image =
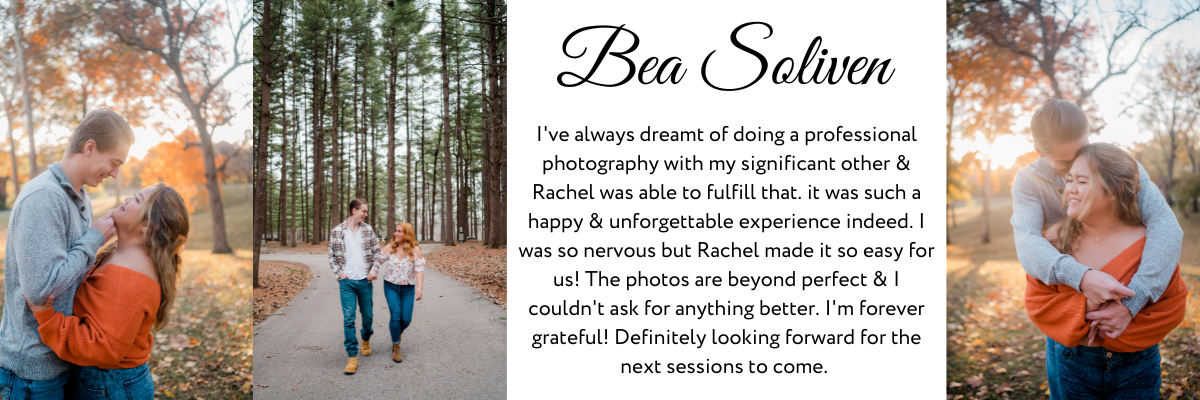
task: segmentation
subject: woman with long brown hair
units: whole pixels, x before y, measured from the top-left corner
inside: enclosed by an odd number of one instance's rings
[[[72,373],[73,397],[84,399],[151,399],[154,395],[154,385],[147,364],[153,343],[152,329],[160,330],[167,325],[173,307],[181,264],[181,254],[190,228],[188,210],[182,197],[171,187],[159,183],[141,190],[112,212],[118,240],[103,247],[96,256],[97,262],[85,277],[75,296],[73,316],[67,316],[52,309],[53,296],[43,305],[30,305],[39,324],[38,331],[43,341],[62,359],[78,366]]]
[[[1048,285],[1027,275],[1026,307],[1031,320],[1052,339],[1047,348],[1047,364],[1050,389],[1066,398],[1158,398],[1161,384],[1158,343],[1184,319],[1187,291],[1176,266],[1166,290],[1157,300],[1142,307],[1124,329],[1118,321],[1104,318],[1102,310],[1112,307],[1125,307],[1116,299],[1098,305],[1068,285]],[[1146,245],[1146,230],[1138,208],[1139,176],[1137,163],[1127,152],[1111,144],[1098,143],[1085,146],[1076,152],[1063,194],[1068,216],[1045,229],[1044,236],[1063,253],[1073,256],[1078,262],[1127,285],[1138,271]]]
[[[377,258],[377,262],[384,268],[384,289],[391,316],[389,325],[393,346],[393,361],[397,363],[403,362],[400,347],[402,333],[411,324],[414,301],[422,300],[423,272],[426,261],[417,242],[413,226],[406,222],[400,222],[395,227],[391,241],[384,246],[382,252],[386,257]]]

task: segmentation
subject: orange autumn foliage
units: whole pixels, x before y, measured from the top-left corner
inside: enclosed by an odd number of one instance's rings
[[[184,130],[171,141],[164,141],[149,149],[146,156],[142,162],[142,169],[139,176],[143,185],[151,185],[160,181],[164,182],[175,188],[186,201],[189,211],[194,213],[197,206],[204,206],[208,204],[207,193],[204,189],[205,179],[203,156],[201,151],[197,144],[199,141],[192,127]]]

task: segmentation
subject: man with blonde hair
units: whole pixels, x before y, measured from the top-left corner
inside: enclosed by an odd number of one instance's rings
[[[1156,301],[1166,290],[1180,255],[1183,233],[1173,213],[1143,167],[1138,163],[1139,181],[1138,204],[1142,220],[1146,227],[1146,243],[1140,268],[1127,288],[1110,275],[1092,269],[1079,263],[1070,255],[1061,253],[1041,235],[1044,227],[1067,216],[1061,198],[1066,184],[1065,177],[1071,169],[1077,151],[1088,144],[1088,124],[1086,115],[1077,104],[1058,99],[1048,99],[1035,111],[1030,124],[1035,150],[1040,158],[1018,172],[1012,185],[1013,213],[1011,221],[1018,258],[1025,271],[1032,277],[1048,285],[1067,285],[1084,294],[1088,300],[1101,305],[1101,309],[1087,314],[1087,319],[1118,328],[1106,333],[1109,337],[1118,338],[1139,311],[1149,302]],[[1057,346],[1073,347],[1076,343],[1058,344],[1047,336],[1046,364],[1052,398],[1062,398],[1057,380],[1058,353],[1051,350]],[[1095,241],[1103,240],[1104,232],[1095,232]]]
[[[76,290],[95,261],[95,254],[115,233],[111,212],[93,221],[93,209],[84,185],[96,187],[106,178],[116,177],[134,141],[133,133],[127,122],[112,110],[100,108],[89,112],[70,137],[67,150],[61,161],[48,166],[47,170],[28,182],[15,201],[8,225],[4,277],[6,306],[0,322],[0,393],[11,399],[40,398],[62,398],[70,364],[60,359],[40,338],[37,321],[27,303],[42,304],[53,294],[53,309],[72,316]]]

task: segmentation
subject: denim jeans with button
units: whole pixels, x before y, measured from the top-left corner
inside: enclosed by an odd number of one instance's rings
[[[372,297],[373,293],[373,284],[366,279],[358,280],[346,279],[339,280],[339,289],[344,322],[344,344],[349,357],[356,357],[358,353],[358,340],[355,333],[355,309],[358,308],[361,314],[361,335],[363,341],[368,341],[372,334],[373,313],[372,309],[373,305]]]
[[[72,383],[70,389],[76,399],[114,399],[149,400],[154,398],[154,383],[147,363],[136,367],[124,369],[102,369],[95,367],[73,367],[72,372]]]
[[[0,399],[22,400],[27,399],[37,400],[44,399],[62,399],[64,395],[64,388],[70,379],[70,372],[64,372],[54,378],[43,380],[30,380],[19,377],[10,370],[0,367]]]
[[[1158,344],[1137,352],[1117,352],[1098,347],[1077,346],[1068,348],[1050,339],[1047,344],[1052,346],[1056,357],[1055,368],[1058,378],[1050,380],[1052,397],[1067,399],[1159,399],[1161,384],[1161,371]],[[1051,354],[1047,353],[1047,366],[1049,372]],[[1057,382],[1058,389],[1053,388]]]
[[[391,318],[389,326],[393,345],[400,341],[400,335],[411,323],[414,303],[415,289],[415,285],[397,285],[384,281],[385,298],[388,304]]]

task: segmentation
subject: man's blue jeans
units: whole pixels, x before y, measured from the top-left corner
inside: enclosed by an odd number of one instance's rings
[[[358,340],[355,334],[355,312],[356,306],[360,310],[362,319],[361,324],[361,335],[363,341],[368,341],[373,333],[371,326],[373,322],[372,300],[373,288],[372,282],[365,279],[361,280],[352,280],[348,278],[339,281],[340,297],[344,321],[344,344],[349,357],[356,357],[358,353]]]
[[[5,399],[19,400],[30,399],[34,400],[47,399],[62,399],[64,395],[64,388],[70,379],[70,371],[64,372],[58,376],[47,380],[30,380],[19,377],[9,370],[4,368],[0,368],[0,398]]]
[[[1050,377],[1051,397],[1061,399],[1159,399],[1161,384],[1161,370],[1158,344],[1141,351],[1124,353],[1107,350],[1103,348],[1081,346],[1067,347],[1050,340],[1048,340],[1047,367]],[[1054,372],[1051,372],[1051,356],[1055,357]]]
[[[73,381],[71,390],[75,399],[141,399],[150,400],[154,398],[154,383],[147,363],[136,367],[124,369],[102,369],[95,367],[73,367]]]
[[[385,298],[389,306],[390,316],[390,320],[389,327],[393,345],[400,342],[400,335],[411,323],[414,303],[415,289],[415,285],[396,285],[386,281],[384,282]]]

